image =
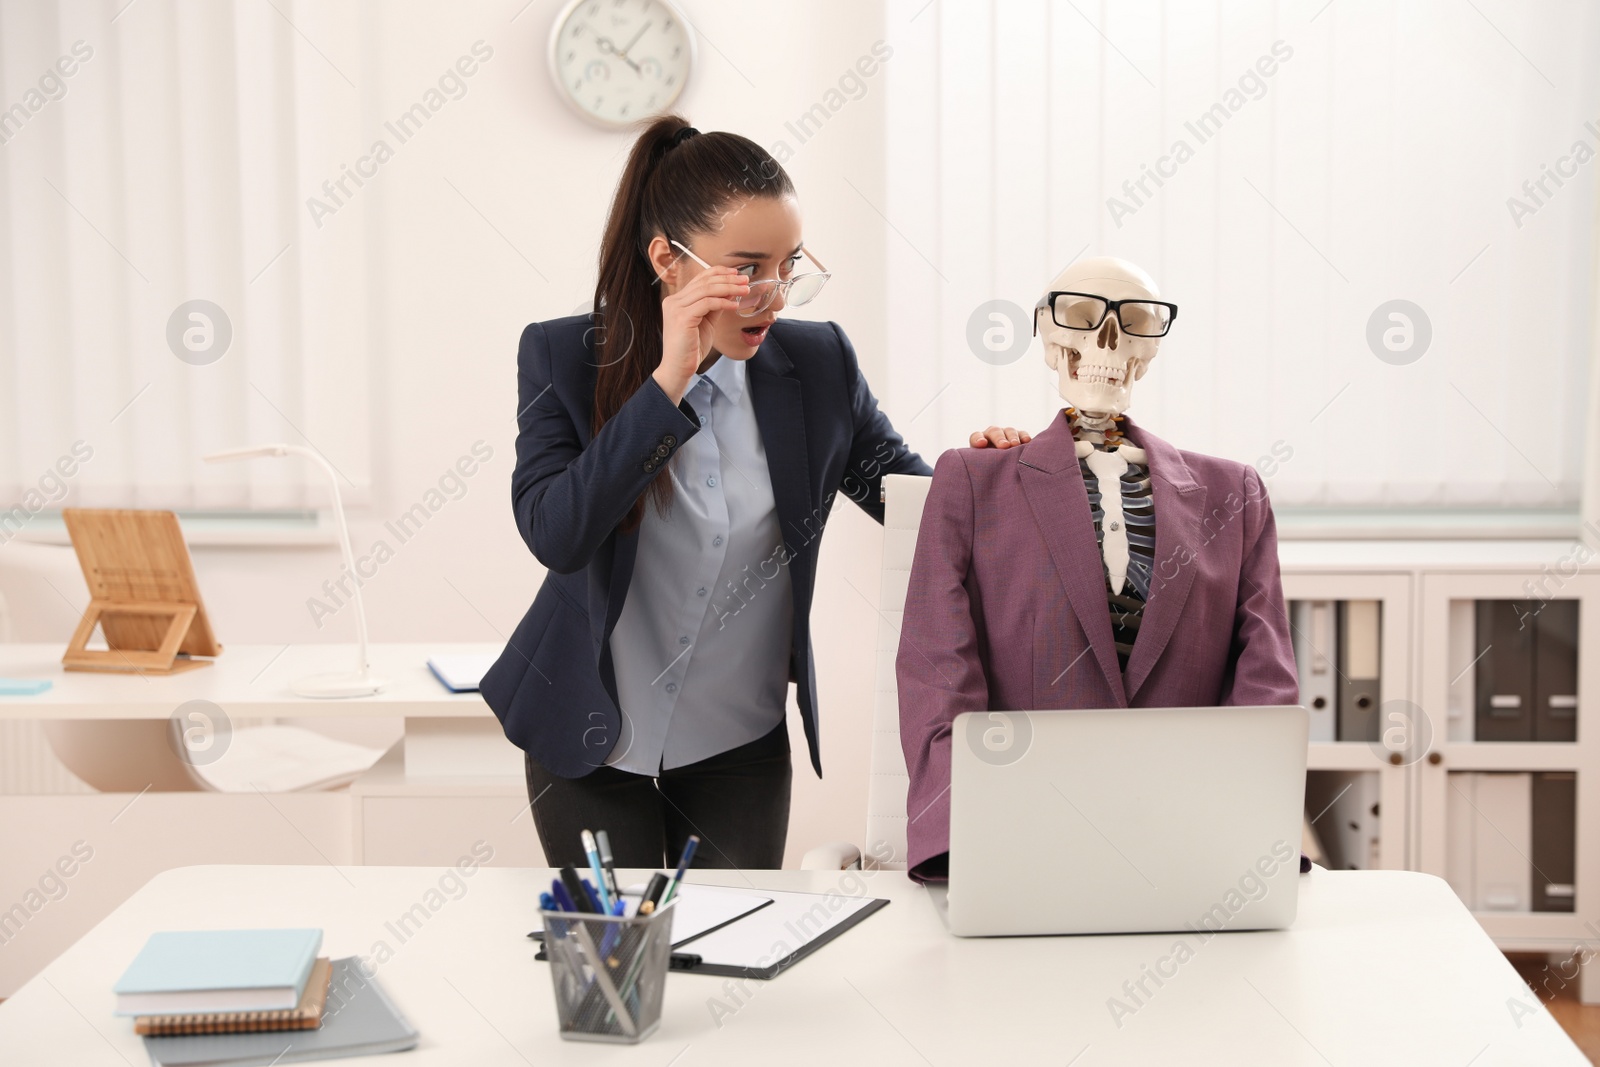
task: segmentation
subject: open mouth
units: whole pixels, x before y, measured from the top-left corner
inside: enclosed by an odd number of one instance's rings
[[[741,334],[746,343],[752,346],[759,346],[765,339],[772,323],[770,321],[756,326],[749,326],[741,328]]]

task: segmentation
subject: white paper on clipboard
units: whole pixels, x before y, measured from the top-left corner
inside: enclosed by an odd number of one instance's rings
[[[700,956],[704,965],[764,970],[806,953],[812,944],[829,940],[840,927],[848,925],[864,911],[880,906],[885,902],[868,897],[850,897],[837,893],[822,894],[778,891],[766,891],[772,903],[752,915],[698,938],[689,950]]]
[[[726,887],[680,883],[673,896],[672,943],[675,949],[704,935],[770,905],[773,899],[772,894]],[[622,888],[623,896],[635,898],[642,896],[645,887],[641,884]],[[631,904],[629,914],[637,910]]]

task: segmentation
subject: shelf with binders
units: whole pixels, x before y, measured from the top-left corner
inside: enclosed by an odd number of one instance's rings
[[[1448,685],[1445,740],[1449,743],[1543,743],[1574,744],[1578,739],[1579,620],[1581,600],[1558,594],[1549,598],[1450,598],[1446,611]]]
[[[1596,731],[1589,719],[1593,697],[1585,692],[1584,680],[1600,672],[1600,574],[1583,572],[1562,578],[1516,573],[1424,574],[1420,604],[1419,704],[1429,712],[1434,738],[1427,762],[1445,771],[1575,771],[1594,766]]]
[[[1419,586],[1418,703],[1430,713],[1435,736],[1415,768],[1417,869],[1446,878],[1503,949],[1567,951],[1600,940],[1600,850],[1596,850],[1592,814],[1600,809],[1600,738],[1587,681],[1600,673],[1600,574],[1574,567],[1565,573],[1548,567],[1423,573]],[[1586,1001],[1600,999],[1600,982],[1592,982],[1585,965]]]
[[[1446,878],[1466,905],[1482,917],[1495,915],[1574,914],[1576,898],[1576,853],[1577,774],[1569,771],[1455,771],[1446,773]]]
[[[1310,718],[1309,740],[1315,753],[1320,747],[1328,755],[1312,757],[1312,767],[1362,769],[1392,762],[1384,734],[1395,743],[1393,714],[1409,696],[1410,576],[1403,574],[1293,574],[1284,574],[1283,583],[1303,702]]]
[[[1407,810],[1407,756],[1419,718],[1410,700],[1411,574],[1286,571],[1283,580],[1303,703],[1310,719],[1306,808],[1307,854],[1323,853],[1323,865],[1347,869],[1406,869],[1410,856]]]

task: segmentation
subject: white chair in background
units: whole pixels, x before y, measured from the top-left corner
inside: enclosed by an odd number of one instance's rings
[[[868,793],[868,812],[864,849],[847,842],[835,842],[813,848],[802,857],[801,868],[817,870],[855,868],[902,870],[906,869],[908,777],[900,741],[898,697],[895,664],[911,566],[931,477],[887,474],[881,482],[885,508],[876,647],[876,680]]]
[[[301,727],[270,724],[237,726],[230,731],[224,753],[202,768],[179,754],[185,750],[179,732],[187,724],[172,720],[47,720],[41,725],[52,750],[63,765],[86,784],[101,792],[181,791],[286,792],[335,789],[348,784],[377,762],[383,750],[341,741]],[[59,642],[64,650],[90,597],[72,547],[13,541],[0,546],[0,642]]]

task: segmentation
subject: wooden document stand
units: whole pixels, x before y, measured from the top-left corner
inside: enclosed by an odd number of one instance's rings
[[[62,514],[92,598],[62,658],[64,669],[169,674],[209,665],[210,659],[191,659],[221,654],[204,609],[176,514],[169,511],[67,508]],[[87,645],[98,624],[104,634],[108,648],[90,650]]]

